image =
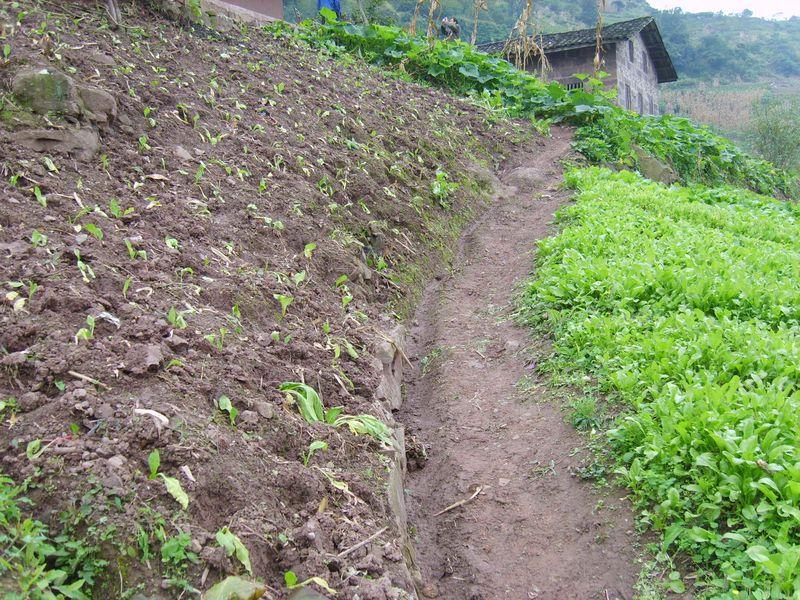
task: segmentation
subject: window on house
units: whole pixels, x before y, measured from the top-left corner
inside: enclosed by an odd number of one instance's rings
[[[632,92],[631,88],[629,84],[625,84],[625,108],[630,109],[628,110],[632,109]]]
[[[581,89],[583,88],[583,84],[580,80],[576,82],[567,82],[565,85],[566,89],[569,90]]]
[[[644,114],[644,102],[643,95],[640,91],[638,94],[638,110],[639,114]]]
[[[635,53],[634,44],[633,40],[629,40],[628,43],[629,59],[631,63],[635,63]]]

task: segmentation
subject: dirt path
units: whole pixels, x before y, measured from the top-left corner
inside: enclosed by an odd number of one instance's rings
[[[526,367],[531,345],[546,353],[546,344],[531,339],[529,332],[508,320],[514,288],[530,273],[535,242],[548,234],[554,212],[569,199],[559,188],[562,172],[558,161],[569,152],[570,131],[556,128],[537,154],[522,157],[501,174],[499,200],[463,238],[461,252],[453,272],[427,288],[417,318],[412,351],[416,364],[401,417],[412,434],[427,447],[429,458],[424,468],[409,473],[409,507],[427,595],[452,600],[536,599],[631,599],[637,575],[631,514],[616,494],[599,494],[571,473],[582,462],[575,450],[585,444],[566,421],[558,401],[546,396],[545,377]],[[470,497],[478,485],[484,489],[472,502],[436,517],[437,513],[457,500]],[[522,395],[515,386],[527,375],[542,386]]]

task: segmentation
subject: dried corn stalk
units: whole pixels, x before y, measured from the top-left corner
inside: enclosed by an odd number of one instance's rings
[[[474,45],[477,43],[477,39],[478,23],[479,13],[481,10],[486,11],[488,10],[488,0],[474,0],[474,16],[472,33],[471,38],[471,44]]]
[[[597,74],[603,65],[603,56],[602,58],[603,50],[602,38],[603,20],[603,14],[606,8],[606,0],[597,0],[597,6],[598,14],[596,26],[596,44],[594,60],[594,73]]]
[[[410,36],[414,36],[416,33],[416,27],[417,21],[421,8],[426,1],[427,0],[417,0],[416,4],[409,29]]]
[[[520,69],[526,69],[529,64],[539,64],[543,77],[550,68],[549,62],[540,44],[536,39],[533,20],[533,0],[526,0],[526,4],[519,18],[513,28],[503,50],[504,55],[512,59],[516,67]]]
[[[437,35],[436,11],[440,8],[440,0],[431,0],[428,15],[427,36],[428,42],[432,44]]]

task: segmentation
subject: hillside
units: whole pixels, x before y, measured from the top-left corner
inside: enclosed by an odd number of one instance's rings
[[[224,34],[173,22],[137,3],[127,9],[125,30],[112,31],[97,3],[25,2],[0,8],[10,52],[0,68],[0,170],[3,303],[0,432],[4,476],[0,481],[3,552],[0,583],[3,598],[45,598],[32,590],[73,588],[70,597],[127,598],[138,593],[173,596],[208,587],[229,573],[256,573],[279,598],[288,595],[283,573],[322,578],[348,598],[396,598],[410,585],[385,492],[400,455],[392,451],[393,433],[374,417],[393,423],[388,403],[375,398],[397,393],[383,371],[393,367],[401,337],[395,327],[467,221],[486,201],[487,172],[534,132],[511,123],[491,123],[483,110],[438,92],[387,77],[360,63],[335,61],[278,31],[232,29]],[[378,551],[338,554],[387,527]],[[318,391],[334,427],[316,421]]]

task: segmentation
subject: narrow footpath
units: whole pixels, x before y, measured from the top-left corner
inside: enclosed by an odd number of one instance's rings
[[[412,436],[427,449],[428,458],[423,467],[410,471],[407,485],[410,520],[425,585],[424,596],[452,600],[538,599],[547,600],[630,600],[641,565],[637,563],[632,514],[617,488],[599,492],[574,474],[582,462],[584,441],[566,421],[560,399],[546,386],[547,376],[537,372],[537,358],[547,354],[548,342],[532,338],[530,331],[516,325],[511,317],[513,295],[531,271],[536,242],[552,232],[554,212],[570,199],[562,189],[562,160],[570,151],[571,130],[553,127],[552,137],[542,141],[539,153],[518,157],[501,172],[496,202],[464,236],[453,271],[427,287],[414,326],[410,351],[415,365],[400,418]],[[473,497],[470,501],[443,513],[452,503]]]

